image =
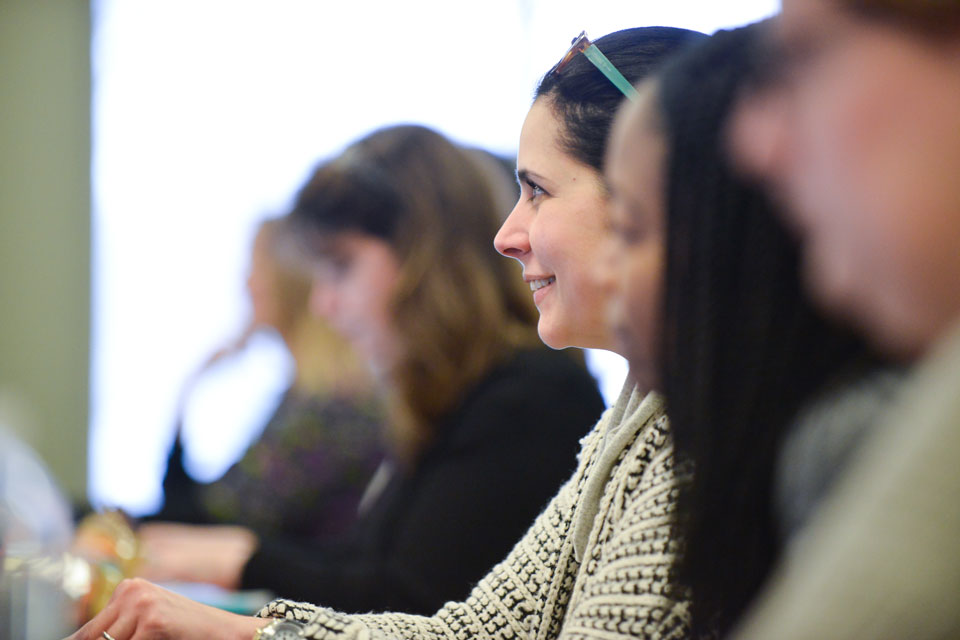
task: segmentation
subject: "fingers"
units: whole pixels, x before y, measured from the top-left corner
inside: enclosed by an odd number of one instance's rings
[[[105,640],[108,638],[113,638],[113,640],[136,640],[136,620],[131,616],[124,615],[117,622],[110,626],[108,630],[101,631],[99,635],[94,635],[94,640]]]
[[[108,605],[103,611],[81,627],[77,632],[70,636],[67,640],[103,640],[103,631],[107,629],[115,622],[117,611],[115,607]]]
[[[139,579],[129,579],[119,583],[106,607],[96,616],[84,625],[67,640],[105,640],[104,631],[116,640],[134,640],[138,619],[152,607],[160,588],[146,581]]]
[[[227,637],[248,638],[253,636],[254,631],[266,622],[260,619],[234,614],[198,603],[141,579],[131,579],[123,582],[118,586],[110,602],[103,612],[85,625],[67,640],[105,640],[104,631],[117,640],[162,640],[173,638],[180,640],[208,640],[215,637]]]
[[[105,640],[104,632],[106,632],[116,640],[134,640],[139,617],[143,609],[150,608],[149,592],[153,585],[142,580],[135,579],[123,581],[117,586],[105,612],[112,609],[112,622],[104,625],[99,635],[93,635],[93,640]],[[94,629],[95,634],[98,629]]]

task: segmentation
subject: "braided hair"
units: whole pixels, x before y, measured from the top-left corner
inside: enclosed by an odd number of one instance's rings
[[[795,414],[829,379],[850,371],[851,364],[872,359],[866,344],[849,332],[824,320],[803,295],[797,246],[759,189],[736,176],[725,152],[724,123],[750,65],[759,25],[716,33],[710,40],[670,62],[658,79],[659,119],[667,141],[667,259],[660,375],[680,459],[693,463],[694,481],[682,489],[678,517],[684,547],[673,578],[692,593],[695,637],[728,631],[753,598],[781,550],[773,509],[773,480],[778,451]]]

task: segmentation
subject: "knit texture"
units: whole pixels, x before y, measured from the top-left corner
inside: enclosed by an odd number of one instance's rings
[[[478,638],[501,639],[597,639],[628,635],[654,640],[678,639],[687,637],[689,617],[687,601],[670,590],[669,573],[677,550],[671,519],[677,496],[677,483],[689,477],[674,467],[673,450],[660,397],[651,394],[644,397],[628,386],[583,441],[577,470],[504,561],[479,582],[465,601],[448,603],[431,617],[392,613],[348,615],[317,606],[280,599],[270,603],[258,614],[262,617],[285,617],[307,623],[306,637],[318,639],[357,640],[381,638],[454,640]]]

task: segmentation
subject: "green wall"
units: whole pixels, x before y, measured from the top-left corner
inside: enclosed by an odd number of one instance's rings
[[[90,4],[84,0],[0,0],[0,410],[18,433],[41,454],[70,495],[84,496],[86,483],[86,438],[88,422],[90,279]]]

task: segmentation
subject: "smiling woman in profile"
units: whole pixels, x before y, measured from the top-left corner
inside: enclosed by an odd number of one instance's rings
[[[571,471],[579,440],[604,408],[596,384],[577,354],[550,351],[536,338],[536,311],[514,265],[498,256],[489,245],[500,220],[492,174],[474,161],[475,156],[431,130],[417,126],[398,126],[377,130],[351,145],[340,157],[319,166],[299,193],[287,222],[313,272],[311,310],[344,336],[370,368],[387,403],[389,456],[363,500],[359,520],[342,537],[306,544],[264,537],[252,553],[215,573],[237,577],[225,587],[264,588],[289,598],[322,602],[350,613],[377,610],[431,613],[447,601],[465,597],[490,566],[503,557]],[[204,574],[191,575],[188,568],[176,578],[203,580]]]
[[[284,598],[270,603],[260,615],[303,625],[299,632],[304,638],[398,638],[608,637],[610,633],[648,638],[686,638],[689,632],[688,602],[669,582],[669,570],[678,546],[670,523],[678,484],[686,475],[675,470],[663,401],[649,389],[649,363],[638,362],[619,398],[581,442],[579,458],[562,463],[569,477],[511,551],[460,601],[450,601],[430,617],[396,613],[353,615]],[[552,347],[617,348],[605,319],[611,284],[609,274],[597,273],[597,253],[608,230],[610,200],[602,174],[608,131],[628,87],[650,74],[664,59],[703,36],[686,29],[640,28],[611,33],[592,43],[580,38],[562,62],[546,72],[521,132],[517,172],[522,178],[520,199],[493,242],[502,254],[517,259],[525,267],[522,280],[512,263],[497,257],[488,247],[496,227],[485,229],[484,252],[538,305],[540,339]],[[444,294],[455,309],[485,295],[481,284],[457,275],[453,263],[428,244],[419,247],[417,233],[438,233],[457,252],[473,251],[462,245],[477,230],[449,205],[440,209],[454,221],[427,219],[393,229],[376,215],[388,201],[380,186],[382,173],[369,159],[392,155],[377,145],[362,145],[342,158],[344,166],[358,167],[354,178],[380,203],[370,206],[371,233],[352,252],[337,258],[337,232],[349,230],[354,219],[366,217],[343,212],[338,226],[315,224],[317,253],[335,259],[319,268],[318,310],[332,318],[341,299],[325,288],[364,266],[357,259],[394,279],[397,295],[409,295],[427,273],[438,281],[429,288]],[[142,582],[123,582],[106,611],[75,635],[76,640],[92,640],[106,629],[119,640],[143,640],[171,635],[183,638],[226,637],[248,640],[265,622],[202,607]],[[411,343],[427,353],[454,347],[440,330],[446,309],[434,321],[417,320],[419,310],[396,303],[389,306],[397,335],[425,335],[425,340],[375,340],[360,324],[384,317],[375,307],[355,316],[346,327],[375,355],[381,378],[400,373],[398,380],[444,379],[443,371],[421,366],[397,369],[394,363],[414,354],[403,351]],[[540,448],[556,437],[553,418],[569,400],[565,385],[544,388],[550,414],[533,410],[536,393],[523,393],[513,407],[522,416],[523,429],[541,434]],[[415,148],[395,157],[414,203],[432,197],[439,175],[413,161]],[[470,482],[496,482],[500,470],[493,464],[480,468]],[[398,234],[389,248],[369,243],[370,235],[382,238]],[[480,540],[470,532],[459,541],[468,549]],[[409,406],[421,412],[433,410],[429,399]],[[528,474],[538,476],[547,470],[525,461]],[[416,205],[410,213],[421,217],[428,209]],[[552,353],[561,364],[570,356]],[[448,374],[467,375],[469,367]],[[453,193],[464,193],[458,180]]]

